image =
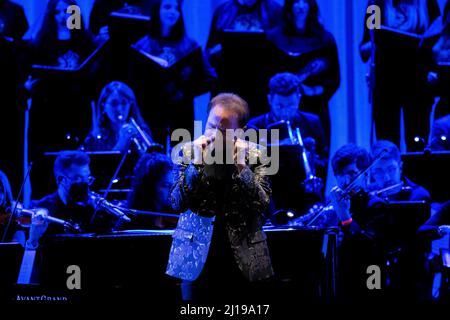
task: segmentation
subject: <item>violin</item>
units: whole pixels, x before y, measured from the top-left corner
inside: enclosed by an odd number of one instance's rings
[[[36,215],[40,215],[44,221],[61,225],[67,230],[74,232],[81,232],[81,227],[77,224],[71,223],[61,219],[53,217],[48,214],[48,210],[44,208],[28,209],[24,209],[20,203],[16,205],[6,209],[4,213],[0,213],[0,225],[7,225],[10,220],[17,222],[21,227],[28,228],[31,226],[33,219]]]

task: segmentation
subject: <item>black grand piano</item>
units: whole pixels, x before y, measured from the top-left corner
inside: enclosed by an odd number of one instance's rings
[[[48,241],[36,255],[34,273],[29,285],[10,285],[9,299],[13,300],[21,294],[64,296],[70,302],[89,302],[103,300],[111,301],[140,300],[156,303],[181,303],[180,286],[179,281],[165,274],[173,230],[128,230],[107,234],[73,234],[56,235]],[[273,265],[276,276],[270,285],[276,290],[278,298],[287,300],[325,302],[332,301],[336,293],[335,277],[336,263],[336,245],[337,229],[301,228],[285,228],[265,227]],[[67,268],[73,264],[81,269],[81,290],[68,290],[66,283],[69,276]],[[16,256],[15,263],[16,273],[11,280],[16,281],[18,273]],[[18,249],[16,254],[23,255],[23,249]]]

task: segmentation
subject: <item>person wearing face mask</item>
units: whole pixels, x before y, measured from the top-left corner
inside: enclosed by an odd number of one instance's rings
[[[431,201],[431,197],[428,191],[424,188],[414,183],[402,174],[402,163],[400,153],[396,145],[389,141],[383,140],[378,140],[371,148],[371,152],[372,158],[378,154],[383,150],[388,150],[385,154],[371,169],[371,176],[374,182],[369,187],[369,191],[375,191],[386,190],[381,192],[379,196],[391,201]]]
[[[95,232],[99,233],[112,231],[122,223],[116,216],[110,215],[100,209],[96,211],[96,206],[91,196],[90,186],[94,179],[91,175],[89,166],[90,162],[89,156],[85,153],[81,151],[63,151],[57,157],[54,164],[54,174],[57,184],[57,188],[56,192],[45,197],[38,201],[33,201],[31,207],[36,208],[42,208],[47,210],[49,216],[67,221],[74,226],[78,226],[79,231],[84,232]],[[40,241],[43,236],[74,232],[59,224],[49,223],[45,220],[45,215],[36,215],[31,224],[29,233],[29,237],[26,243],[27,249],[36,249],[39,245]]]
[[[113,81],[105,86],[101,93],[93,114],[93,123],[90,131],[83,144],[83,150],[88,151],[119,151],[124,152],[130,149],[136,150],[142,154],[154,146],[153,139],[149,128],[142,117],[133,90],[123,82]],[[143,137],[139,134],[137,127],[141,129],[150,145],[146,144]]]

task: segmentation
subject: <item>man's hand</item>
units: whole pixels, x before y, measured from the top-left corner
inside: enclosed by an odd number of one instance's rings
[[[39,240],[48,228],[48,220],[47,222],[46,218],[48,215],[48,211],[45,209],[38,209],[34,215],[33,214],[31,225],[30,227],[29,238],[28,242],[34,247],[38,247]]]
[[[234,151],[233,158],[239,173],[246,167],[246,156],[248,152],[249,148],[248,142],[244,140],[238,139],[234,142]]]
[[[350,200],[344,196],[343,190],[336,186],[331,190],[330,195],[330,199],[340,221],[345,221],[351,218],[350,209]]]
[[[207,148],[212,146],[214,142],[215,138],[215,136],[208,136],[202,135],[197,139],[193,141],[193,157],[194,155],[193,163],[196,164],[203,164],[204,162],[204,152]]]

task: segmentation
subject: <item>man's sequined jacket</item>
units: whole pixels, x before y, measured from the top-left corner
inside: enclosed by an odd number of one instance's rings
[[[233,171],[230,178],[227,182],[219,181],[205,172],[205,166],[191,163],[181,163],[177,169],[176,181],[171,194],[173,208],[182,213],[173,236],[173,241],[166,273],[180,279],[193,281],[198,278],[206,261],[214,227],[213,223],[217,215],[223,215],[230,245],[233,250],[236,263],[243,274],[249,281],[256,281],[266,279],[272,276],[273,272],[265,234],[262,229],[265,222],[265,213],[269,205],[271,192],[265,166],[259,163],[254,165],[248,164],[239,172],[236,166],[232,165]],[[248,155],[259,156],[261,152],[255,144],[246,150]],[[226,194],[217,194],[215,186],[218,182],[230,184],[225,188],[222,184],[221,190],[227,190]],[[191,149],[190,145],[182,149],[185,156]]]

